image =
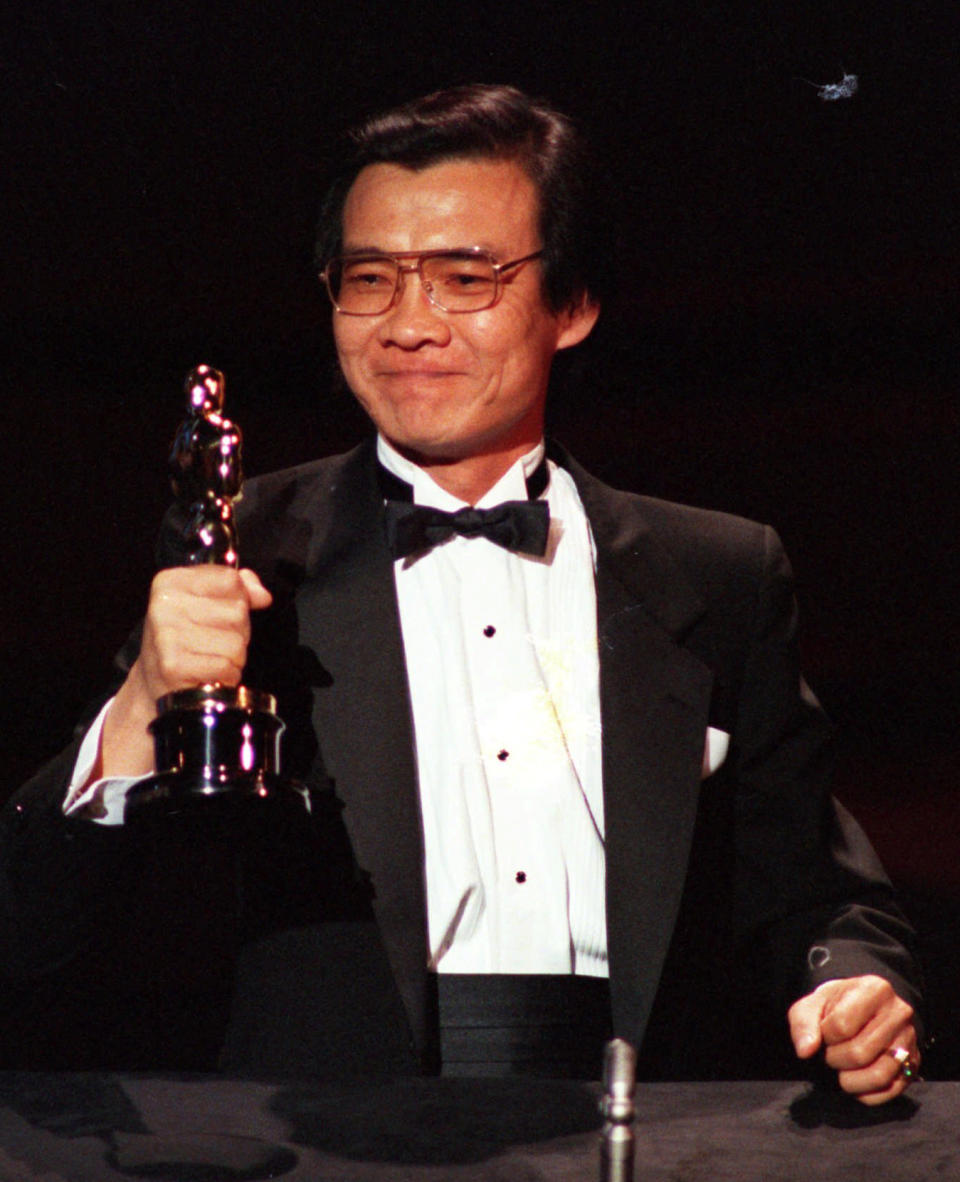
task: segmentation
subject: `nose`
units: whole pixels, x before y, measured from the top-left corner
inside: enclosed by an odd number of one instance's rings
[[[451,337],[450,328],[442,312],[430,300],[425,284],[418,274],[416,265],[401,266],[398,278],[398,289],[395,302],[384,316],[379,327],[380,341],[384,344],[393,344],[406,349],[416,349],[425,344],[446,345]]]

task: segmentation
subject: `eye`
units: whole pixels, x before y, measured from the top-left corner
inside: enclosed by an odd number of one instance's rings
[[[359,259],[344,262],[341,273],[340,285],[358,291],[373,291],[391,287],[395,284],[396,268],[392,261],[387,259]]]
[[[449,291],[468,291],[472,293],[486,291],[493,285],[495,278],[491,265],[487,259],[465,256],[446,256],[430,260],[430,282]]]

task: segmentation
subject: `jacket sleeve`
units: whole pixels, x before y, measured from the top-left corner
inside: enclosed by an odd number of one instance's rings
[[[731,752],[737,784],[735,828],[735,925],[740,934],[752,933],[776,979],[777,988],[790,1002],[828,979],[874,973],[888,979],[902,998],[918,1009],[921,1001],[921,974],[915,954],[913,932],[899,908],[890,883],[862,829],[830,794],[833,740],[830,724],[799,672],[792,576],[789,563],[773,530],[764,529],[762,567],[743,666]]]
[[[63,807],[81,741],[89,723],[123,680],[139,649],[139,627],[115,657],[113,678],[108,693],[92,706],[76,729],[73,742],[10,797],[0,812],[0,978],[17,983],[55,972],[75,958],[108,943],[117,909],[126,856],[123,830],[64,816]]]

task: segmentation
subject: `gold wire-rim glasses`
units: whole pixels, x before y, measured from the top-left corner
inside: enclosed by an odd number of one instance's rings
[[[480,247],[456,249],[443,248],[426,251],[394,252],[365,252],[336,256],[327,262],[320,274],[335,310],[342,315],[365,316],[382,315],[393,307],[402,293],[404,276],[416,273],[430,302],[440,310],[454,314],[482,311],[494,306],[500,298],[503,273],[543,255],[542,249],[506,262],[498,263],[490,252]],[[366,272],[357,270],[355,296],[375,305],[362,308],[344,306],[342,269],[352,265],[369,268]],[[460,298],[446,297],[455,306],[449,306],[437,289],[455,291],[450,280],[468,279]],[[446,260],[452,266],[449,276],[435,267],[438,260]],[[486,266],[487,270],[476,270],[477,265]],[[379,302],[372,299],[377,295],[384,297]],[[378,264],[387,270],[375,270]],[[456,306],[465,301],[470,306]]]

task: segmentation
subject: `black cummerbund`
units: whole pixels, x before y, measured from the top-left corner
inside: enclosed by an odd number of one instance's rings
[[[562,975],[451,974],[437,975],[443,1076],[488,1076],[531,1075],[543,1077],[601,1079],[604,1047],[612,1032],[609,980],[603,978]]]

